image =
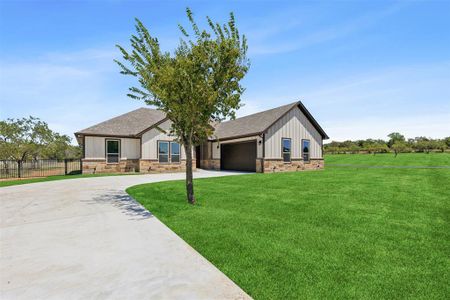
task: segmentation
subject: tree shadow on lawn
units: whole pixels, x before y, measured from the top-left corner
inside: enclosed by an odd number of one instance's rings
[[[100,195],[95,197],[91,200],[86,201],[91,204],[109,204],[119,209],[126,215],[131,217],[130,220],[144,220],[154,216],[153,214],[146,209],[125,192],[118,191],[114,190],[111,190],[105,194]]]

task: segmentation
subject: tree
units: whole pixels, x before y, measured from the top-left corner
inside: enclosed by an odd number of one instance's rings
[[[441,152],[445,152],[449,147],[448,147],[446,142],[444,141],[446,140],[439,140],[437,145],[437,149],[441,150]]]
[[[405,137],[401,134],[397,132],[393,132],[388,135],[389,139],[388,143],[388,147],[390,147],[397,142],[405,142]]]
[[[57,159],[72,158],[77,158],[81,157],[81,150],[79,146],[74,146],[70,144],[71,140],[67,135],[61,135],[57,133],[54,133],[51,139],[46,147],[41,151],[40,156],[43,158]]]
[[[31,116],[27,118],[15,119],[8,119],[0,122],[0,159],[5,159],[24,160],[28,158],[57,158],[64,157],[64,152],[68,147],[72,147],[70,144],[70,138],[66,135],[61,135],[52,131],[49,127],[47,123],[37,118]]]
[[[391,149],[394,151],[395,157],[400,153],[408,151],[409,148],[407,144],[403,141],[396,141],[392,146],[391,144]]]
[[[184,27],[178,25],[183,37],[173,54],[161,50],[158,40],[152,36],[140,20],[136,19],[136,35],[132,35],[130,40],[132,49],[130,52],[117,45],[123,56],[123,62],[114,60],[120,66],[122,74],[136,77],[139,87],[131,87],[128,96],[134,99],[142,100],[149,105],[153,105],[166,114],[171,123],[170,134],[177,136],[186,153],[186,186],[188,203],[195,204],[192,168],[192,147],[200,144],[213,134],[212,122],[222,121],[228,118],[234,119],[236,110],[241,107],[240,98],[245,89],[239,83],[249,69],[249,61],[246,56],[247,44],[245,36],[240,35],[235,24],[235,19],[232,13],[227,24],[222,25],[215,23],[207,16],[210,32],[199,28],[194,19],[191,10],[187,8],[187,16],[193,31],[189,33]]]
[[[415,151],[429,153],[430,147],[431,146],[430,141],[428,138],[424,137],[416,137],[415,139],[415,143],[414,148],[417,150]]]
[[[444,153],[447,147],[447,146],[444,140],[435,139],[431,139],[429,143],[430,144],[429,148],[433,150],[439,150]]]
[[[443,139],[443,140],[447,146],[447,148],[450,148],[450,137],[447,137]]]

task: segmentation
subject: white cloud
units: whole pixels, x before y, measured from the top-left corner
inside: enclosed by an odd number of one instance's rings
[[[119,74],[119,69],[113,62],[113,57],[119,57],[119,53],[100,48],[101,49],[89,49],[76,52],[60,53],[48,53],[31,61],[0,61],[0,119],[11,117],[17,118],[30,115],[38,117],[49,123],[51,128],[65,134],[72,136],[74,132],[116,115],[118,111],[125,112],[144,105],[126,97],[127,88],[131,85],[130,80]]]
[[[450,135],[450,61],[444,61],[428,64],[401,66],[357,72],[346,76],[345,70],[340,74],[329,76],[325,74],[318,77],[300,78],[293,78],[289,81],[285,81],[282,88],[264,86],[260,88],[249,89],[244,96],[244,102],[250,104],[242,115],[253,113],[292,102],[298,99],[302,100],[306,106],[332,139],[339,140],[374,137],[379,138],[385,138],[390,132],[399,131],[410,137],[420,136],[441,137]]]
[[[435,114],[406,116],[399,116],[391,119],[380,116],[379,118],[371,117],[347,120],[325,121],[322,124],[330,138],[327,142],[333,141],[339,141],[373,138],[380,139],[387,139],[387,135],[392,132],[400,132],[408,138],[413,138],[419,136],[423,136],[435,138],[441,138],[450,136],[450,113],[439,113]]]
[[[333,24],[333,26],[323,28],[315,31],[302,34],[302,30],[300,30],[302,23],[299,21],[291,21],[285,26],[286,21],[282,19],[279,23],[284,26],[260,26],[261,29],[250,31],[249,37],[249,41],[252,46],[249,49],[249,55],[257,55],[278,54],[296,51],[307,47],[346,37],[350,35],[375,25],[384,18],[395,13],[404,7],[407,3],[397,3],[382,10],[363,15],[355,18],[354,17],[340,24]],[[277,37],[275,36],[289,32],[290,38],[282,41],[274,40]],[[312,12],[315,14],[320,14],[320,12]],[[285,13],[290,16],[290,11]],[[297,20],[300,18],[297,15]]]

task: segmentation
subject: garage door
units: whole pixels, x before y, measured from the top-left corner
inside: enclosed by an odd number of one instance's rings
[[[238,143],[230,144],[221,144],[221,169],[224,170],[252,171],[255,172],[256,170],[256,140],[251,142]]]

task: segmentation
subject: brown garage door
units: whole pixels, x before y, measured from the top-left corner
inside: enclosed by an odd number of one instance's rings
[[[221,144],[221,169],[224,170],[252,171],[255,172],[256,170],[256,140],[251,142],[247,142],[230,144]]]

